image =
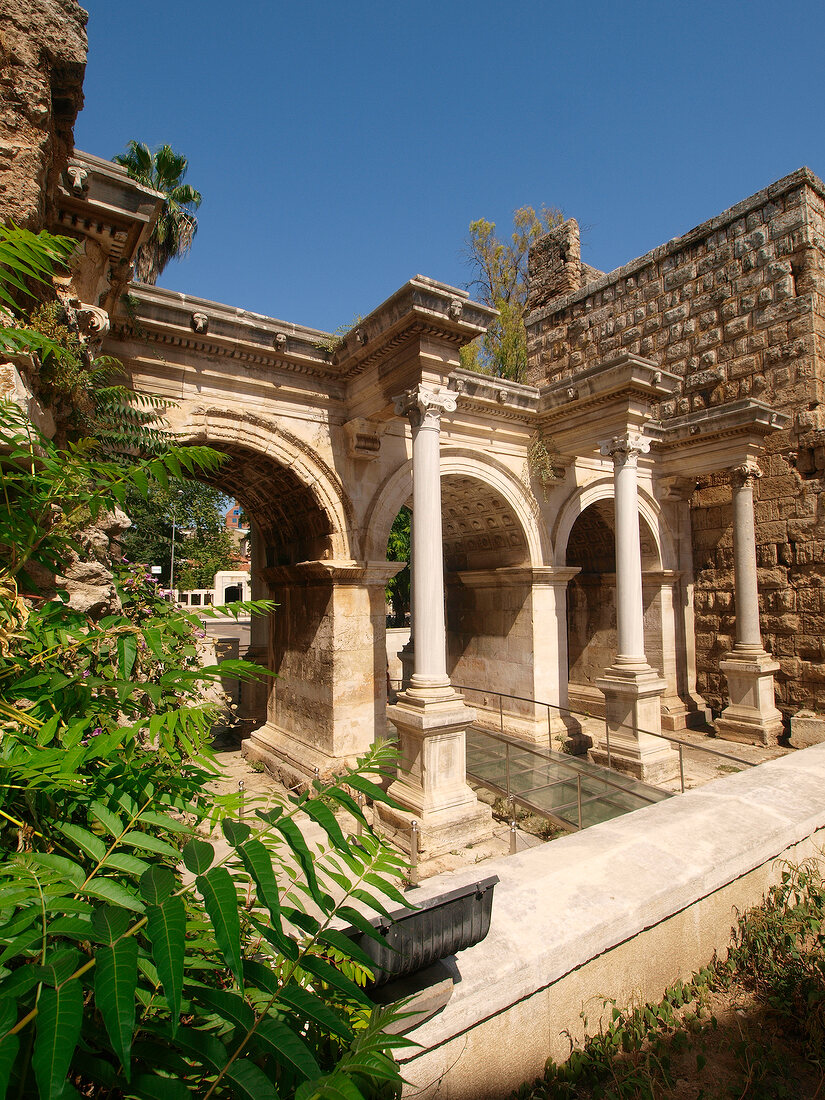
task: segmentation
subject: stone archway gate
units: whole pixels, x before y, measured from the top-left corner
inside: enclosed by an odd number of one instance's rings
[[[340,340],[320,331],[154,287],[132,284],[122,299],[129,259],[152,225],[154,196],[109,163],[78,154],[60,188],[56,228],[75,234],[82,242],[70,289],[106,352],[119,358],[132,387],[174,401],[168,418],[180,441],[210,444],[228,456],[216,483],[243,502],[253,524],[253,596],[271,595],[280,606],[269,621],[255,624],[252,652],[278,674],[250,747],[279,761],[283,771],[302,778],[349,761],[386,729],[385,584],[398,566],[384,559],[391,522],[413,491],[433,521],[426,566],[419,565],[418,635],[446,652],[446,661],[416,648],[416,674],[438,704],[443,663],[455,682],[513,688],[512,694],[567,706],[566,584],[577,571],[566,566],[565,548],[571,526],[593,493],[616,496],[618,547],[637,546],[617,567],[619,634],[632,642],[632,677],[616,665],[616,711],[646,692],[653,727],[665,699],[672,729],[700,711],[692,654],[692,577],[689,553],[691,475],[752,465],[782,417],[753,399],[685,416],[664,428],[655,418],[658,403],[677,387],[678,378],[638,355],[618,355],[576,376],[539,388],[461,372],[459,348],[484,331],[495,313],[453,287],[416,275]],[[638,515],[642,514],[660,550],[658,579],[670,618],[659,671],[645,664],[639,588]],[[629,768],[646,777],[637,729],[623,720]],[[539,728],[529,706],[508,716],[510,731],[529,737]],[[446,632],[440,578],[442,564],[448,569]],[[748,567],[743,557],[743,591],[753,603]],[[534,463],[537,441],[547,461]],[[737,719],[748,724],[747,703]]]

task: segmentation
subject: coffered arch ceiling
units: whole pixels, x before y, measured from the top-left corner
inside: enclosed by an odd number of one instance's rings
[[[210,477],[204,479],[241,503],[250,521],[260,533],[266,552],[266,566],[286,565],[330,556],[334,525],[329,515],[321,506],[310,488],[300,480],[292,470],[268,456],[234,443],[222,443],[216,448],[226,455],[226,460]]]
[[[572,527],[567,544],[566,565],[580,567],[583,573],[615,573],[616,568],[615,553],[615,513],[613,498],[603,498],[589,505],[578,517]],[[653,570],[659,568],[659,554],[654,536],[644,517],[640,515],[639,527],[642,568]]]

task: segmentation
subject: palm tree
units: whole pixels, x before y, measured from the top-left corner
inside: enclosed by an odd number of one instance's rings
[[[202,195],[189,185],[182,182],[188,167],[188,158],[174,152],[170,145],[164,144],[153,154],[145,144],[130,140],[125,152],[112,158],[126,169],[131,178],[162,193],[165,200],[156,224],[147,242],[141,246],[136,259],[136,279],[154,285],[170,260],[183,254],[189,249],[197,229],[197,219],[194,212],[201,204]]]

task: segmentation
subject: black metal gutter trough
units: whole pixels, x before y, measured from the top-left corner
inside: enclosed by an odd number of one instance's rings
[[[494,875],[470,885],[458,888],[422,902],[421,907],[399,908],[371,921],[386,941],[386,947],[352,926],[344,931],[374,962],[374,978],[366,987],[375,1001],[386,1004],[405,998],[412,998],[405,1007],[405,1030],[416,1026],[446,1004],[452,992],[453,980],[449,970],[439,962],[482,941],[489,931],[494,888],[500,879]]]

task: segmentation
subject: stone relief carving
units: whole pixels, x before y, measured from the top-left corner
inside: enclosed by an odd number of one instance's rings
[[[460,299],[455,298],[451,300],[449,307],[449,315],[451,319],[458,320],[461,318],[463,310],[463,304]]]
[[[357,417],[347,422],[343,426],[347,441],[347,452],[350,457],[365,460],[373,460],[379,457],[381,440],[382,424],[361,417]]]
[[[286,349],[288,339],[285,333],[279,332],[275,334],[273,341],[273,345],[276,350],[283,353]]]
[[[110,331],[110,321],[109,314],[100,307],[83,303],[77,303],[76,309],[78,328],[83,335],[93,340],[99,340]]]
[[[82,193],[88,189],[88,183],[86,182],[88,175],[88,171],[78,165],[69,165],[66,170],[66,174],[69,179],[71,188],[75,193]]]
[[[201,312],[194,312],[191,316],[190,323],[194,332],[200,334],[206,334],[208,331],[209,323],[209,319],[207,315]]]

